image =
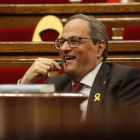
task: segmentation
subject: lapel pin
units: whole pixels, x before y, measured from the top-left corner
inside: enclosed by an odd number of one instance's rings
[[[100,93],[96,93],[95,96],[95,97],[94,101],[97,102],[95,101],[100,101]]]
[[[104,81],[103,84],[106,84],[106,81]]]

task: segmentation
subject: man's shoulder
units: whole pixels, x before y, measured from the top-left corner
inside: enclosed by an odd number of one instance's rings
[[[140,68],[139,70],[138,68],[126,65],[119,64],[115,63],[107,63],[106,61],[106,63],[111,69],[112,70],[113,70],[117,71],[115,70],[123,71],[127,70],[125,71],[129,70],[127,71],[132,70],[138,70],[139,72]]]
[[[122,79],[127,76],[127,80],[128,78],[132,79],[130,77],[135,75],[135,77],[139,76],[140,74],[140,69],[138,69],[138,68],[125,65],[118,64],[114,63],[106,63],[105,66],[106,64],[109,68],[110,77],[113,78],[118,79]]]

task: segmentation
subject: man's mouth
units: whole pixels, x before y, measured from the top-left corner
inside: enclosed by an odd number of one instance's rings
[[[69,56],[65,57],[65,60],[72,60],[76,58],[75,56]]]

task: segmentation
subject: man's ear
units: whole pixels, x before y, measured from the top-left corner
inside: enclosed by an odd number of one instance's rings
[[[98,42],[97,55],[98,57],[102,56],[103,53],[105,49],[106,45],[105,41],[103,40],[102,40]]]

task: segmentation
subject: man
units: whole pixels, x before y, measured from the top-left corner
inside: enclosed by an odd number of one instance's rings
[[[56,88],[56,91],[72,91],[72,86],[76,83],[82,83],[83,85],[80,91],[81,92],[89,96],[88,102],[84,102],[84,113],[82,118],[86,123],[89,129],[95,133],[97,132],[97,135],[106,133],[110,135],[111,133],[116,134],[120,131],[123,135],[128,130],[134,130],[134,136],[136,131],[138,130],[136,124],[139,124],[140,114],[140,70],[135,68],[130,67],[116,64],[112,63],[104,63],[107,57],[108,43],[108,39],[105,26],[102,23],[91,16],[81,15],[83,14],[79,14],[71,17],[66,24],[62,33],[62,38],[55,40],[55,44],[56,48],[60,49],[60,55],[62,60],[66,60],[67,61],[63,64],[65,73],[51,78],[48,78],[46,82],[48,84],[55,84]],[[61,68],[58,63],[53,60],[44,58],[38,58],[26,73],[22,79],[21,84],[29,84],[34,83],[40,79],[48,74],[48,72],[52,71],[54,67],[58,69],[62,69]]]

